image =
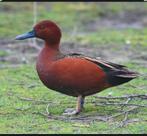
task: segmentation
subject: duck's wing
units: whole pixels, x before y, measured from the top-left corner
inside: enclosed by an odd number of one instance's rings
[[[63,57],[73,57],[78,58],[76,57],[80,58],[85,59],[92,62],[96,64],[103,69],[107,71],[114,69],[122,69],[126,68],[126,66],[114,63],[110,62],[100,58],[101,57],[96,58],[92,57],[94,58],[88,56],[82,55],[84,54],[74,53],[70,53],[72,54],[68,54]]]
[[[137,77],[138,77],[139,74],[136,72],[135,72],[128,70],[126,66],[114,63],[104,60],[100,58],[94,58],[86,56],[82,54],[74,53],[70,53],[72,54],[68,54],[63,57],[71,57],[78,58],[76,57],[80,58],[85,59],[91,62],[96,64],[97,65],[101,68],[102,68],[105,73],[106,73],[108,82],[112,85],[115,86],[129,81]]]

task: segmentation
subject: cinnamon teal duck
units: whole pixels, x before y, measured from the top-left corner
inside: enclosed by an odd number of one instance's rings
[[[81,54],[76,53],[68,54],[63,54],[60,50],[61,30],[57,24],[49,20],[45,20],[40,22],[35,25],[32,31],[17,36],[15,40],[22,40],[35,37],[42,39],[45,43],[43,48],[40,53],[38,57],[36,67],[38,75],[43,84],[50,89],[70,96],[77,97],[77,105],[75,110],[66,114],[70,114],[68,115],[77,114],[82,111],[84,103],[84,98],[87,96],[92,95],[101,91],[108,88],[120,85],[129,81],[137,77],[139,73],[128,70],[125,66],[113,63],[99,58],[99,59],[92,58]]]

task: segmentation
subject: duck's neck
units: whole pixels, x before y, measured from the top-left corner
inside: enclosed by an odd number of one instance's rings
[[[43,61],[44,62],[48,61],[47,62],[54,59],[59,53],[60,55],[59,44],[49,45],[51,44],[45,43],[44,47],[41,51],[38,58],[38,59],[41,63]]]
[[[56,52],[57,50],[59,53],[59,43],[51,44],[47,42],[45,42],[45,49],[47,50]]]

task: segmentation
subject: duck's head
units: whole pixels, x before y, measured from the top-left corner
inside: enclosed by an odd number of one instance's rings
[[[39,38],[46,41],[49,44],[58,44],[60,42],[61,36],[61,32],[59,27],[53,22],[49,20],[46,20],[42,21],[36,24],[33,28],[34,29],[26,33],[16,36],[16,38],[14,39],[18,40],[22,40],[30,38],[35,38],[33,37]]]

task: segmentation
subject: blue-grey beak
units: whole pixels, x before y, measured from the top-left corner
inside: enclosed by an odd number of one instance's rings
[[[35,31],[33,30],[31,31],[26,33],[16,36],[15,40],[22,40],[35,37]]]

